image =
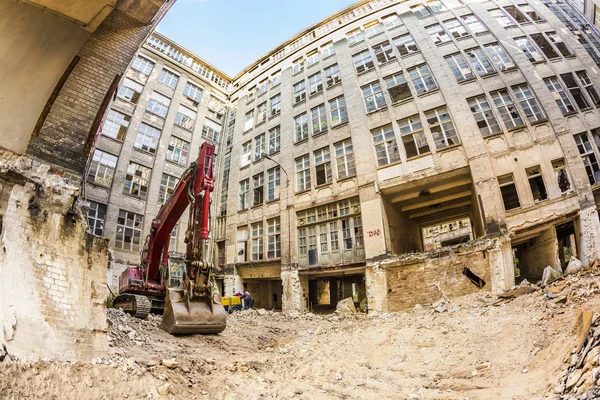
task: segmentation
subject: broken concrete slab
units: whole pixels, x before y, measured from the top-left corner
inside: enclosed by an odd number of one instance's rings
[[[336,312],[339,313],[349,313],[356,314],[357,312],[356,308],[353,301],[351,297],[349,297],[339,301],[336,307]]]
[[[577,316],[573,327],[571,333],[577,336],[577,341],[576,352],[579,352],[582,348],[587,338],[587,335],[590,330],[593,316],[593,312],[590,311],[580,310]]]
[[[581,261],[572,255],[571,258],[564,272],[565,275],[575,273],[583,269],[583,265]]]
[[[544,270],[542,276],[541,285],[544,286],[558,279],[562,276],[562,273],[556,270],[550,266],[547,266]]]

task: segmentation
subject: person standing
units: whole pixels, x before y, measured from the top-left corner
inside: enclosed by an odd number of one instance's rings
[[[245,291],[243,295],[241,297],[244,303],[244,310],[251,309],[253,308],[254,300],[251,296],[248,291]]]

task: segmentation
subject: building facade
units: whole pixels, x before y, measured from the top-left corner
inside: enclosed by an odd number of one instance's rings
[[[352,297],[357,305],[379,311],[393,311],[479,290],[504,290],[523,279],[539,280],[546,265],[563,269],[573,254],[587,264],[598,258],[600,247],[598,211],[600,123],[599,37],[591,22],[588,8],[579,12],[562,0],[521,2],[508,0],[486,1],[437,0],[429,1],[362,1],[315,25],[276,48],[234,77],[230,94],[230,112],[221,146],[222,167],[218,230],[215,235],[226,272],[224,290],[227,295],[248,288],[259,307],[281,308],[285,311],[331,308],[342,298]]]
[[[154,32],[146,39],[127,70],[104,118],[87,173],[85,197],[90,203],[88,217],[90,228],[94,234],[107,237],[114,252],[114,262],[108,272],[108,284],[114,289],[118,288],[118,279],[127,264],[139,264],[141,250],[154,218],[191,162],[196,161],[201,143],[208,141],[216,145],[218,153],[225,118],[230,78],[203,60],[159,34]],[[172,233],[170,251],[185,252],[184,236],[187,228],[188,216],[186,212]]]

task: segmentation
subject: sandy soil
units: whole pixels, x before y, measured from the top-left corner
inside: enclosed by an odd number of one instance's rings
[[[448,301],[445,312],[437,312],[429,305],[401,313],[370,315],[305,315],[285,316],[279,313],[250,311],[234,314],[229,318],[227,329],[220,335],[174,337],[159,329],[160,318],[151,316],[145,321],[134,319],[116,310],[109,310],[111,354],[95,360],[93,364],[43,362],[0,362],[0,398],[13,399],[31,398],[54,399],[138,399],[161,398],[197,399],[253,399],[266,398],[289,399],[551,399],[567,398],[553,393],[563,375],[575,340],[570,331],[579,309],[587,309],[600,316],[599,275],[588,273],[571,279],[561,295],[568,294],[566,304],[548,297],[540,290],[495,307],[496,296],[485,292]]]

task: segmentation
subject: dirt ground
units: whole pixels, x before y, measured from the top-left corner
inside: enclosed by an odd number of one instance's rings
[[[600,269],[568,278],[561,283],[563,288],[550,295],[541,289],[500,305],[493,305],[498,296],[485,292],[450,300],[435,307],[425,305],[402,313],[362,315],[289,315],[261,310],[252,310],[231,315],[226,330],[220,335],[174,337],[159,329],[160,317],[150,316],[147,321],[134,319],[117,310],[108,310],[111,354],[90,364],[43,362],[26,363],[13,361],[0,363],[0,399],[40,398],[45,399],[148,399],[152,398],[205,399],[253,399],[266,398],[289,399],[568,399],[573,398],[562,394],[572,353],[576,338],[570,332],[580,308],[594,312],[596,324],[600,311]],[[600,394],[593,378],[582,385],[583,377],[570,391],[579,391],[578,399],[600,398]],[[597,352],[587,365],[598,367]]]

